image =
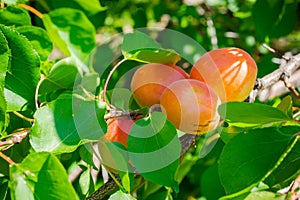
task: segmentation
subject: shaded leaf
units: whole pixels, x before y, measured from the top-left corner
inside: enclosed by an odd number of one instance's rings
[[[289,33],[293,31],[297,23],[297,1],[285,1],[284,5],[281,7],[281,11],[277,19],[270,32],[270,36],[273,37],[278,38],[282,36],[288,35]]]
[[[54,44],[58,47],[63,51],[65,55],[69,56],[71,55],[77,58],[82,62],[86,62],[89,55],[96,45],[95,36],[96,36],[96,32],[94,27],[82,11],[70,8],[60,8],[54,10],[47,14],[43,14],[43,22],[50,37]]]
[[[299,165],[300,167],[300,142],[298,141],[291,151],[287,156],[282,162],[280,166],[266,179],[265,183],[269,185],[271,187],[278,190],[283,188],[289,186],[291,182],[295,179],[300,172]],[[287,127],[288,131],[293,131],[293,127]]]
[[[246,188],[259,183],[262,179],[269,171],[269,170],[275,166],[281,156],[285,151],[292,138],[292,135],[288,134],[283,130],[275,128],[266,128],[262,129],[257,129],[249,130],[248,134],[241,133],[230,140],[224,147],[219,160],[219,171],[221,183],[224,187],[227,194],[235,193]]]
[[[142,176],[152,182],[166,186],[172,187],[177,192],[177,183],[175,180],[175,175],[179,162],[181,147],[180,142],[177,136],[177,132],[175,127],[170,122],[166,120],[166,116],[162,113],[154,112],[151,116],[147,118],[141,119],[135,122],[131,129],[128,139],[128,149],[129,157],[132,163]]]
[[[262,40],[264,40],[266,36],[268,36],[273,27],[277,20],[280,15],[284,1],[280,0],[257,0],[253,6],[252,11],[252,15],[254,23],[257,33],[258,37]]]
[[[6,199],[6,196],[8,192],[8,181],[6,177],[1,177],[0,175],[0,199]]]

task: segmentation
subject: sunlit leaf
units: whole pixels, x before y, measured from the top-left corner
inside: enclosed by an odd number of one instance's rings
[[[59,98],[40,108],[36,112],[34,116],[35,120],[30,136],[30,142],[35,151],[46,151],[58,154],[70,152],[74,151],[80,145],[87,141],[94,141],[98,139],[103,135],[102,126],[105,122],[99,123],[98,118],[101,122],[100,116],[103,116],[105,112],[105,107],[97,105],[96,101],[87,101],[75,95],[67,94],[62,94]]]
[[[119,199],[126,200],[136,200],[134,197],[129,194],[123,193],[122,191],[118,191],[116,192],[110,196],[109,200],[121,200]]]
[[[31,20],[30,16],[27,11],[21,8],[14,6],[8,6],[5,8],[0,10],[0,18],[1,24],[3,24],[7,26],[16,26],[14,27],[26,25],[31,25]]]
[[[177,134],[176,128],[170,123],[162,113],[154,112],[151,116],[145,119],[138,120],[131,129],[128,139],[128,145],[129,157],[134,166],[144,178],[148,179],[152,182],[171,187],[175,190],[177,190],[177,183],[175,180],[175,175],[179,162],[181,147]]]
[[[255,103],[237,102],[229,102],[220,106],[218,110],[222,117],[224,119],[231,125],[237,127],[247,128],[254,127],[260,127],[268,125],[281,125],[285,123],[289,124],[289,123],[297,125],[297,123],[292,121],[282,110],[273,107],[268,105]]]
[[[130,60],[135,60],[140,62],[149,63],[158,63],[173,64],[177,63],[180,57],[178,53],[177,54],[174,50],[164,49],[160,47],[162,46],[149,36],[144,33],[137,31],[133,33],[127,34],[124,36],[124,40],[122,44],[122,52],[125,58],[126,58]]]
[[[17,27],[16,30],[27,38],[31,43],[33,47],[38,53],[40,57],[43,61],[47,60],[48,56],[49,56],[53,49],[53,45],[50,39],[45,30],[39,27],[33,26],[19,26],[21,27]]]
[[[45,152],[39,153],[32,153],[24,159],[20,165],[16,165],[12,166],[10,174],[12,178],[10,181],[10,185],[11,193],[13,199],[50,199],[54,200],[69,199],[79,199],[72,185],[68,180],[67,174],[63,166],[57,158],[53,155]]]
[[[5,87],[12,92],[21,97],[27,101],[29,105],[33,107],[34,103],[35,92],[36,86],[40,78],[40,70],[39,72],[40,61],[39,56],[33,48],[30,42],[22,35],[13,29],[0,25],[0,29],[6,38],[9,47],[11,51],[11,54],[7,71],[5,82]]]
[[[63,51],[65,55],[69,56],[71,55],[77,58],[83,62],[86,62],[89,55],[94,48],[95,48],[96,42],[95,40],[96,32],[94,27],[83,12],[79,10],[70,8],[60,8],[54,10],[47,14],[43,14],[43,22],[49,35],[51,39],[54,43],[58,47]]]
[[[10,51],[9,49],[7,40],[6,40],[4,35],[0,31],[0,61],[1,59],[0,66],[0,132],[4,129],[6,118],[6,114],[5,116],[7,106],[6,105],[6,101],[4,95],[5,79],[7,68],[9,63]]]

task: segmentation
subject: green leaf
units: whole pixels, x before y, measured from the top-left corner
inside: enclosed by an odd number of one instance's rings
[[[0,177],[0,199],[6,199],[6,196],[8,192],[8,181],[6,177],[1,177],[1,174]]]
[[[53,49],[53,45],[50,39],[45,30],[39,27],[33,26],[19,26],[21,27],[17,27],[16,30],[27,38],[31,43],[33,47],[38,53],[42,61],[43,61],[47,60],[48,56],[49,56]]]
[[[154,112],[151,116],[147,118],[141,119],[135,122],[131,129],[130,133],[128,137],[128,149],[129,157],[132,163],[139,173],[145,178],[152,182],[162,185],[171,187],[177,192],[177,183],[175,180],[175,175],[179,162],[180,153],[181,149],[181,145],[179,140],[177,134],[176,128],[172,124],[172,123],[166,120],[166,116],[162,113]]]
[[[81,61],[85,63],[89,55],[96,45],[95,36],[96,36],[96,32],[94,27],[82,11],[70,8],[60,8],[54,10],[47,14],[43,14],[43,22],[49,35],[51,39],[58,48],[63,51],[65,55],[69,56],[71,55],[77,58]]]
[[[109,200],[121,200],[119,199],[126,200],[136,200],[134,197],[129,194],[123,193],[122,191],[118,191],[116,192],[110,196]]]
[[[257,0],[253,6],[252,11],[252,15],[254,23],[257,33],[258,37],[262,40],[264,40],[266,36],[268,36],[279,17],[284,3],[284,1],[280,0]]]
[[[201,177],[201,183],[200,181],[201,189],[201,194],[207,199],[218,199],[223,196],[225,195],[225,193],[224,189],[221,184],[218,171],[218,165],[216,162],[215,164],[206,169],[203,173]]]
[[[83,73],[81,68],[80,65],[77,60],[71,57],[69,57],[61,60],[54,65],[51,69],[48,76],[41,82],[39,89],[39,95],[44,96],[52,93],[58,90],[65,90],[70,89],[70,90],[74,88],[76,83],[80,83]]]
[[[40,63],[39,56],[33,48],[29,41],[22,35],[17,32],[11,28],[0,25],[0,29],[6,38],[9,47],[11,51],[10,62],[6,76],[5,83],[5,87],[9,90],[27,101],[30,106],[34,108],[34,103],[35,91],[37,84],[40,78],[40,73],[39,69]]]
[[[91,0],[87,1],[83,0],[62,1],[52,0],[46,0],[45,3],[46,7],[49,7],[49,10],[54,10],[60,8],[69,7],[67,8],[72,8],[84,11],[86,15],[94,15],[101,11],[105,10],[106,8],[101,6],[100,2],[97,0]]]
[[[2,2],[6,3],[4,4],[13,5],[17,5],[17,3],[25,3],[29,1],[27,0],[2,0]]]
[[[83,88],[84,88],[88,91],[93,92],[91,93],[95,93],[98,86],[99,86],[100,82],[99,74],[97,73],[86,73],[82,78],[82,80],[80,84],[81,84]]]
[[[158,48],[140,48],[140,49],[129,52],[123,52],[124,57],[128,59],[129,60],[135,60],[140,62],[149,63],[157,63],[170,64],[174,64],[178,62],[180,58],[178,54],[173,50]]]
[[[24,174],[24,171],[19,168],[15,165],[10,168],[10,179],[9,186],[11,194],[11,198],[14,200],[23,199],[32,200],[36,199],[34,197],[34,189],[31,184],[28,184],[26,178]]]
[[[300,171],[299,167],[300,165],[300,142],[298,141],[295,145],[291,151],[282,162],[280,166],[266,179],[265,183],[267,184],[271,187],[278,190],[283,188],[289,186],[292,181],[299,175]],[[287,131],[291,131],[296,132],[294,131],[299,131],[299,129],[295,130],[291,127],[286,127]]]
[[[121,179],[122,185],[127,192],[130,192],[133,186],[134,180],[134,173],[128,172],[130,171],[124,172],[120,171],[119,174],[119,175]]]
[[[297,124],[294,122],[283,112],[281,110],[268,105],[255,103],[239,102],[231,102],[220,105],[218,110],[223,119],[231,125],[233,126],[245,128],[262,127],[262,126],[273,125],[271,126],[281,125],[285,123],[287,124],[291,123],[292,124]]]
[[[293,115],[292,110],[293,104],[292,97],[290,96],[285,96],[287,97],[283,98],[279,105],[276,107],[283,112],[288,116],[291,118],[292,118],[292,113]]]
[[[26,157],[20,165],[16,165],[12,166],[11,171],[10,188],[13,199],[47,199],[51,200],[72,199],[79,199],[72,185],[68,180],[67,174],[63,166],[55,156],[49,153],[42,152],[40,153],[32,153]]]
[[[292,138],[292,136],[283,130],[275,128],[265,128],[263,129],[257,129],[249,130],[248,134],[241,133],[230,140],[224,147],[219,160],[219,171],[221,183],[224,187],[227,194],[236,193],[246,188],[250,190],[252,185],[258,184],[276,164],[288,146]]]
[[[275,193],[265,191],[261,191],[259,192],[254,192],[249,194],[245,199],[246,200],[282,200],[286,199],[286,196],[281,194]]]
[[[129,33],[124,35],[123,43],[122,44],[121,48],[123,52],[129,52],[136,51],[141,49],[152,48],[161,48],[161,45],[156,41],[148,35],[144,33],[139,31],[135,31],[134,33]]]
[[[165,49],[161,48],[160,44],[158,43],[153,39],[149,36],[144,33],[137,31],[136,32],[128,34],[125,35],[124,38],[122,46],[121,45],[123,56],[129,60],[133,60],[146,63],[158,63],[173,64],[177,63],[180,57],[178,53],[177,53],[173,50]]]
[[[278,17],[275,23],[270,31],[270,36],[273,37],[278,38],[286,35],[293,31],[297,23],[297,1],[285,1],[284,5],[281,7],[281,11],[279,15],[276,17]]]
[[[98,121],[102,115],[104,117],[105,107],[102,105],[99,106],[96,101],[88,101],[75,95],[67,94],[61,94],[59,98],[38,109],[34,115],[35,121],[30,134],[30,141],[32,146],[35,151],[46,151],[58,154],[72,152],[79,146],[85,142],[98,140],[103,132],[101,127],[106,122],[101,122],[100,126]]]
[[[4,95],[4,90],[6,73],[9,62],[10,55],[10,51],[8,45],[8,43],[5,37],[1,31],[0,34],[0,61],[1,59],[0,66],[0,131],[1,133],[4,129],[6,118],[6,111],[7,107],[6,102]]]
[[[86,144],[80,147],[82,148],[79,149],[79,153],[82,160],[91,166],[96,170],[98,170],[95,164],[94,165],[93,156],[93,150],[91,144]]]
[[[80,191],[84,197],[86,197],[94,191],[94,187],[93,178],[92,178],[90,169],[89,167],[80,175],[79,180]]]
[[[1,24],[3,24],[7,26],[16,26],[14,27],[26,25],[31,25],[31,20],[30,16],[26,10],[15,6],[8,6],[5,8],[0,10],[0,18]]]

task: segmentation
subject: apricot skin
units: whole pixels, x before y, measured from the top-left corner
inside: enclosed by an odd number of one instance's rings
[[[118,119],[110,118],[112,119],[108,119],[107,122],[108,127],[107,132],[105,135],[106,139],[110,142],[118,142],[122,144],[123,146],[127,148],[127,141],[128,135],[132,126],[134,122],[134,120],[125,118],[125,119],[122,118]]]
[[[223,48],[210,51],[203,55],[195,64],[192,69],[190,73],[190,78],[199,80],[209,85],[221,98],[222,102],[239,101],[244,101],[248,97],[254,86],[256,80],[257,72],[257,67],[255,62],[251,56],[248,53],[241,49],[233,47],[229,47],[227,48]]]
[[[210,131],[214,130],[218,125],[220,117],[217,111],[217,107],[221,102],[219,98],[215,92],[208,86],[204,83],[197,80],[190,79],[186,79],[177,81],[170,85],[164,92],[161,97],[160,103],[162,108],[162,112],[166,114],[168,119],[174,124],[176,128],[184,132],[194,134],[203,134]]]
[[[175,65],[168,65],[157,63],[149,63],[151,64],[146,64],[137,70],[134,74],[131,83],[131,90],[133,91],[135,99],[140,106],[143,107],[147,106],[149,107],[155,104],[159,103],[162,92],[164,91],[166,87],[175,81],[188,78],[188,74],[184,70],[179,67]]]

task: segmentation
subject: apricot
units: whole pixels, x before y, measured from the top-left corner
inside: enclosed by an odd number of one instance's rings
[[[142,107],[147,106],[149,107],[155,104],[159,103],[161,95],[166,87],[175,81],[188,78],[188,74],[184,70],[179,67],[175,65],[168,65],[157,63],[151,63],[144,65],[135,72],[132,78],[131,85],[131,89],[134,93],[134,97],[138,104]]]
[[[110,142],[118,142],[122,144],[123,146],[127,148],[127,141],[128,135],[132,126],[134,122],[134,120],[127,118],[111,118],[107,120],[107,124],[108,128],[107,127],[107,132],[105,135],[106,139]]]
[[[178,129],[184,132],[194,134],[202,134],[214,130],[218,125],[220,117],[217,111],[217,107],[219,106],[221,102],[218,96],[209,86],[204,83],[197,80],[189,79],[180,80],[173,83],[166,88],[161,97],[160,103],[162,108],[162,112],[167,115],[167,119],[173,123],[176,127]]]
[[[236,101],[244,101],[249,95],[254,86],[256,80],[257,72],[257,66],[254,60],[248,53],[241,49],[233,47],[223,48],[210,51],[204,54],[194,65],[190,73],[190,78],[199,80],[209,85],[219,96],[223,102]]]

